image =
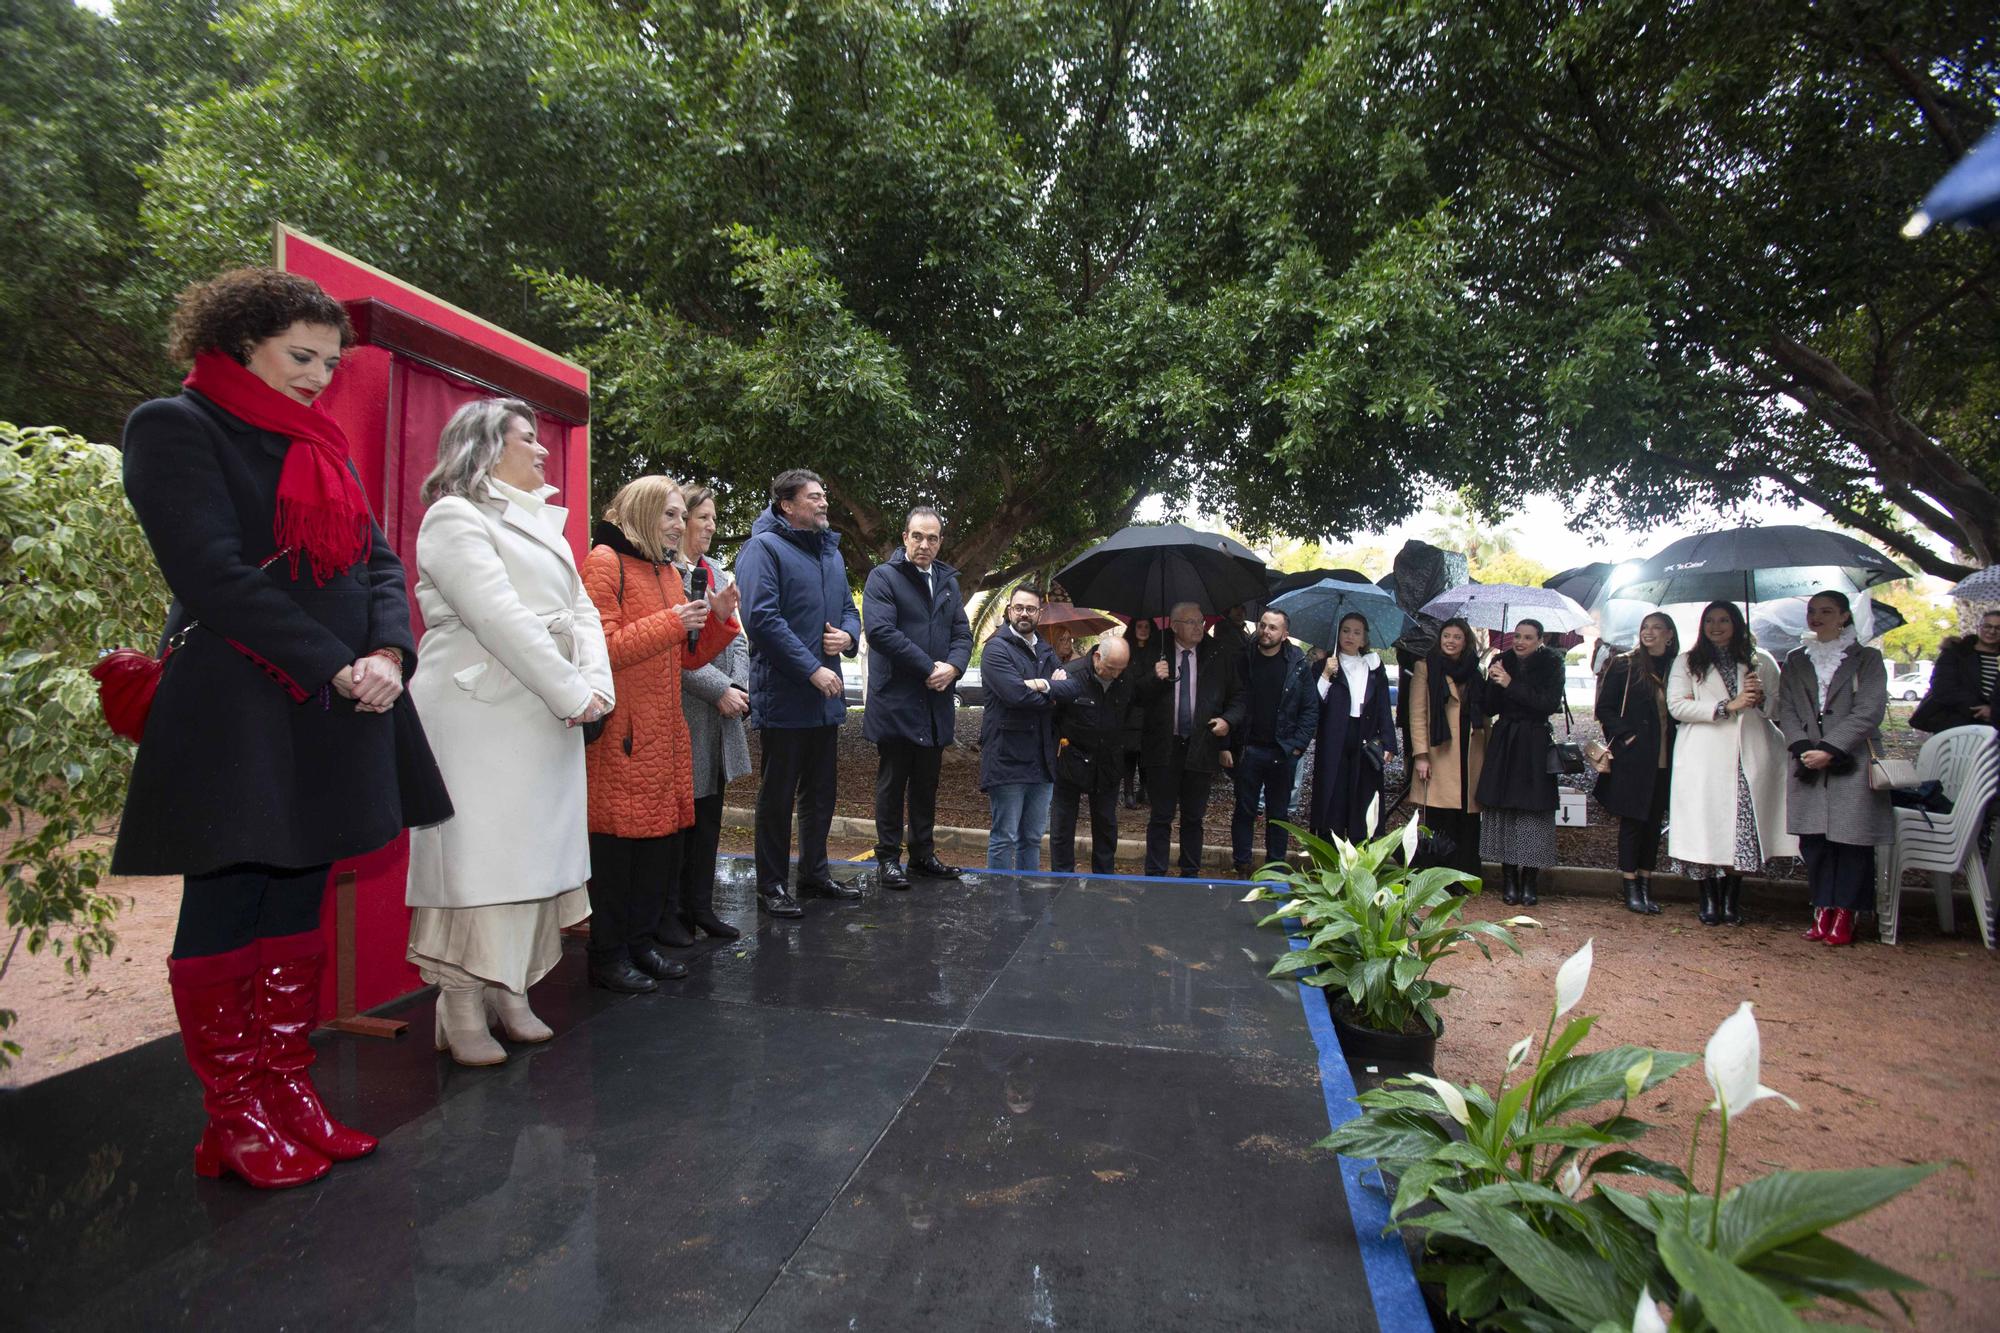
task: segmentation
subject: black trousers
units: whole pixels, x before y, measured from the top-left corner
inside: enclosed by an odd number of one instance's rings
[[[1236,799],[1232,819],[1232,863],[1241,868],[1253,862],[1253,837],[1259,797],[1263,798],[1266,819],[1265,836],[1266,861],[1278,861],[1286,858],[1289,842],[1288,834],[1276,822],[1291,819],[1291,799],[1299,761],[1274,744],[1247,744],[1238,756],[1232,774]]]
[[[682,833],[683,845],[681,863],[682,904],[687,911],[712,903],[725,793],[719,791],[709,796],[695,798],[695,823]]]
[[[1484,875],[1480,847],[1480,812],[1436,807],[1425,807],[1420,822],[1437,836],[1450,840],[1453,845],[1449,853],[1432,863],[1443,865],[1482,879]]]
[[[1075,869],[1075,838],[1080,801],[1088,797],[1090,805],[1092,848],[1091,871],[1097,874],[1114,874],[1117,848],[1119,797],[1122,757],[1114,752],[1101,756],[1087,766],[1088,784],[1073,782],[1074,773],[1066,775],[1064,762],[1058,762],[1050,809],[1051,871],[1069,872]]]
[[[679,881],[685,831],[658,838],[633,839],[592,832],[589,836],[592,873],[588,891],[592,910],[589,952],[594,957],[605,959],[628,953],[635,945],[660,943],[657,936],[665,905],[667,886]]]
[[[1641,819],[1622,815],[1619,820],[1618,867],[1622,875],[1650,874],[1656,866],[1669,799],[1670,785],[1664,772],[1655,781],[1647,816]]]
[[[1184,761],[1187,741],[1174,738],[1174,763],[1147,768],[1146,776],[1151,803],[1146,839],[1145,875],[1165,876],[1168,851],[1176,812],[1180,822],[1180,853],[1179,870],[1182,877],[1197,877],[1201,869],[1205,812],[1214,776],[1213,772],[1189,770]]]
[[[330,864],[299,869],[240,864],[207,874],[186,876],[171,957],[181,959],[229,953],[261,939],[288,936],[318,929]]]
[[[902,740],[885,740],[878,743],[879,756],[875,805],[877,836],[876,856],[888,861],[900,857],[904,843],[904,811],[907,796],[909,852],[913,860],[933,853],[936,800],[944,747],[928,746]]]
[[[828,879],[827,840],[836,797],[838,726],[807,728],[766,728],[759,731],[762,773],[756,808],[755,859],[760,889],[786,885],[790,869],[792,828],[795,811],[799,828],[799,883],[819,882]]]
[[[1858,845],[1835,842],[1824,835],[1806,834],[1799,837],[1800,851],[1806,866],[1812,907],[1842,909],[1853,911],[1872,911],[1874,907],[1875,849],[1872,845]]]

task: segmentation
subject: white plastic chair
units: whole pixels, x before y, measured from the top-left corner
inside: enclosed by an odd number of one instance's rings
[[[1920,779],[1937,779],[1954,806],[1951,813],[1940,815],[1900,808],[1894,810],[1895,838],[1885,875],[1878,883],[1878,924],[1882,943],[1894,945],[1897,939],[1903,873],[1908,870],[1929,870],[1941,929],[1949,934],[1953,929],[1952,876],[1964,872],[1982,943],[1990,950],[1995,948],[1993,884],[1979,848],[1979,834],[2000,784],[2000,734],[1986,725],[1952,728],[1931,737],[1923,745],[1916,764]]]

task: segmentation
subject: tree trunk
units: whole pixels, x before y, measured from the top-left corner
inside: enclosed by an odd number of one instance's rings
[[[1903,415],[1883,396],[1857,382],[1829,357],[1778,334],[1766,344],[1794,395],[1810,412],[1867,456],[1891,502],[1925,528],[1973,557],[1973,566],[1919,556],[1908,541],[1896,543],[1899,551],[1944,578],[1962,575],[2000,561],[2000,495]]]

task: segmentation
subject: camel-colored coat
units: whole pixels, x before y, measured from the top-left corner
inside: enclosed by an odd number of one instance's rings
[[[634,839],[663,837],[689,827],[694,823],[692,745],[681,702],[682,670],[705,666],[723,652],[740,631],[736,622],[711,615],[691,653],[687,633],[673,609],[687,600],[678,571],[670,565],[657,565],[615,543],[594,545],[584,561],[583,580],[603,622],[618,703],[599,739],[587,748],[590,832]],[[596,535],[601,543],[608,534],[601,524]],[[623,592],[620,596],[620,563],[623,567]]]
[[[1411,760],[1428,757],[1432,771],[1428,782],[1412,777],[1409,799],[1413,806],[1479,812],[1482,808],[1474,798],[1483,766],[1487,736],[1484,724],[1474,729],[1465,715],[1459,683],[1448,680],[1450,740],[1438,745],[1431,741],[1430,704],[1426,662],[1418,662],[1404,687],[1410,691]]]
[[[1667,685],[1668,709],[1680,726],[1676,733],[1670,798],[1669,855],[1690,864],[1729,866],[1734,862],[1738,759],[1749,787],[1763,859],[1797,856],[1797,839],[1787,830],[1786,784],[1789,761],[1782,735],[1773,719],[1778,709],[1780,671],[1770,655],[1758,649],[1753,657],[1765,690],[1763,705],[1715,719],[1716,707],[1732,698],[1716,669],[1696,681],[1683,654],[1677,655]]]

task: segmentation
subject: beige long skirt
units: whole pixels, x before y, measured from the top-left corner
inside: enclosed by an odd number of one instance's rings
[[[561,960],[561,930],[590,916],[587,889],[579,887],[548,899],[463,908],[414,907],[406,959],[418,968],[426,983],[473,978],[522,994]]]

